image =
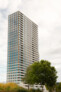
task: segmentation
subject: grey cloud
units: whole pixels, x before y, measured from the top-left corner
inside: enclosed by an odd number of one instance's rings
[[[50,54],[61,54],[61,48],[58,48],[50,52]]]
[[[7,8],[5,9],[0,9],[0,13],[1,13],[3,18],[6,19],[7,17],[7,13],[8,9]]]

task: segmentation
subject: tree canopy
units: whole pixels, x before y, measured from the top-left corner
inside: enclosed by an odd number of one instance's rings
[[[49,61],[45,60],[41,60],[40,62],[35,62],[27,68],[26,73],[24,77],[24,81],[29,84],[36,84],[47,85],[47,87],[53,87],[55,85],[57,77],[57,72],[55,68],[56,67],[51,66],[51,63]]]

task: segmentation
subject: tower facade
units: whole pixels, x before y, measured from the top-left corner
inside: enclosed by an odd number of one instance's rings
[[[38,31],[38,26],[23,14],[20,12],[18,11],[8,16],[8,53],[7,68],[7,82],[13,82],[18,84],[22,81],[21,80],[26,72],[26,70],[28,66],[29,65],[33,63],[34,61],[38,61],[39,60],[38,47],[38,33],[37,29]]]

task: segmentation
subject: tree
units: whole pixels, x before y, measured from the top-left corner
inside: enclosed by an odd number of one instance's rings
[[[42,86],[42,92],[43,90],[43,85],[46,85],[49,89],[49,87],[53,87],[55,85],[57,77],[56,75],[57,73],[55,68],[51,66],[51,63],[50,62],[45,60],[41,60],[40,62],[35,62],[27,68],[26,73],[24,77],[24,81],[29,84],[41,84]]]
[[[51,92],[54,90],[56,82],[57,76],[57,72],[55,68],[56,67],[51,66],[51,63],[50,62],[45,60],[41,60],[40,63],[41,63],[40,68],[41,74],[43,74],[39,77],[41,77],[40,80],[42,85],[46,85],[46,86],[49,90]]]
[[[61,82],[59,83],[57,83],[56,86],[56,92],[61,92]]]
[[[22,80],[26,83],[28,84],[28,88],[29,90],[29,85],[33,85],[34,83],[39,83],[38,77],[37,78],[38,74],[39,62],[34,62],[32,65],[28,66],[27,71],[26,69],[26,73],[23,79]],[[38,81],[38,82],[37,82],[37,81]]]

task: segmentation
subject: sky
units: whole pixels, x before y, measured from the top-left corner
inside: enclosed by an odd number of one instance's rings
[[[7,64],[7,49],[8,33],[8,15],[14,12],[19,11],[23,13],[24,14],[38,25],[38,39],[39,55],[39,60],[43,59],[45,60],[49,60],[54,67],[56,68],[58,77],[57,81],[60,82],[61,82],[61,0],[0,0],[0,82],[6,82],[6,78]]]

